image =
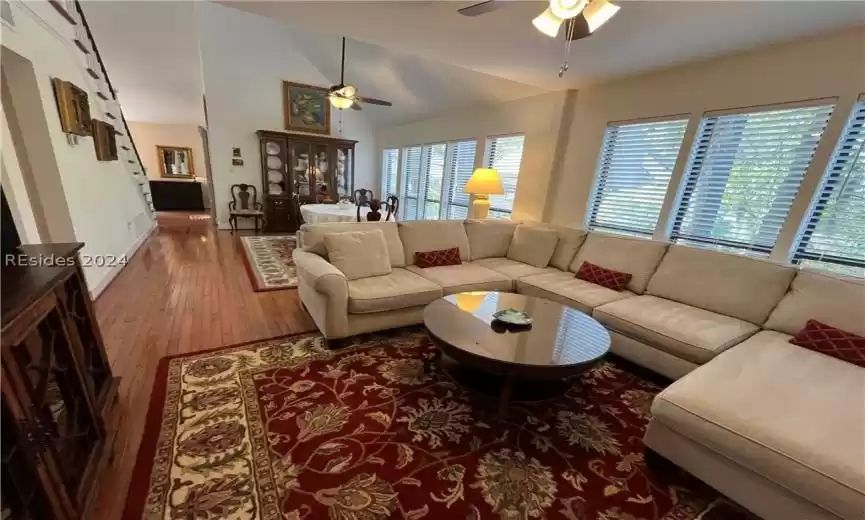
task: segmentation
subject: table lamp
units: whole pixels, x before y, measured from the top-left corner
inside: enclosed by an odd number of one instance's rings
[[[473,211],[469,216],[476,219],[484,219],[488,217],[489,210],[490,206],[489,195],[500,195],[505,193],[501,179],[497,171],[492,168],[476,168],[464,188],[464,192],[474,196],[474,200],[472,206]]]

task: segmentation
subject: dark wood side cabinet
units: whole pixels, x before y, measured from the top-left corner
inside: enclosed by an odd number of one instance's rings
[[[319,202],[323,203],[336,202],[343,196],[352,196],[354,188],[355,141],[323,136],[259,130],[262,177],[262,188],[265,216],[265,232],[295,232],[298,226],[291,210],[292,198],[296,197],[299,204]]]
[[[4,251],[2,294],[2,349],[0,359],[2,366],[0,410],[2,414],[2,482],[2,518],[45,520],[74,520],[88,517],[88,508],[98,486],[100,473],[109,462],[114,436],[110,412],[116,396],[118,380],[113,377],[77,255],[83,243],[21,246],[18,251]],[[19,255],[14,262],[9,255]],[[24,259],[31,265],[20,265]]]

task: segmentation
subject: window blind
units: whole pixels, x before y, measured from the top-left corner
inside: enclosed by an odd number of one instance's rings
[[[774,109],[748,113],[704,117],[692,148],[681,197],[673,223],[671,238],[675,241],[700,246],[766,256],[771,252],[835,105],[821,105],[784,109]]]
[[[390,195],[396,195],[397,191],[398,167],[398,163],[399,149],[386,149],[383,151],[382,166],[382,184],[381,201]]]
[[[687,125],[687,119],[676,120],[608,125],[597,165],[595,185],[588,214],[588,228],[650,237],[654,232]]]
[[[441,193],[445,170],[445,157],[447,146],[445,143],[441,143],[427,146],[427,151],[425,159],[425,166],[423,171],[424,189],[424,201],[422,219],[439,219],[441,204]]]
[[[502,181],[505,193],[501,195],[490,195],[490,218],[509,218],[512,211],[519,175],[525,136],[521,135],[492,137],[487,140],[486,158],[485,162],[486,166],[497,170]]]
[[[421,175],[421,163],[422,147],[419,145],[408,147],[403,149],[403,192],[402,199],[400,203],[401,207],[403,220],[417,220],[419,216],[419,206]]]
[[[474,170],[475,159],[477,144],[477,140],[465,140],[450,143],[450,159],[448,167],[448,199],[445,214],[447,219],[463,219],[468,217],[469,195],[463,192],[463,188],[469,180]]]
[[[865,101],[860,100],[855,106],[833,154],[800,235],[793,257],[794,262],[865,277],[865,157],[862,152],[865,141]]]

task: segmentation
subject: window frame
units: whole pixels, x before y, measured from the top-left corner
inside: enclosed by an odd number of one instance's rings
[[[482,160],[483,167],[494,168],[492,163],[493,143],[496,139],[512,137],[521,137],[522,141],[520,149],[520,157],[517,167],[516,182],[514,185],[514,198],[509,209],[504,209],[495,207],[494,202],[494,197],[499,197],[495,195],[490,196],[490,201],[489,218],[500,218],[494,214],[502,215],[503,218],[510,219],[513,213],[513,204],[516,200],[517,188],[522,169],[523,161],[525,154],[526,133],[522,132],[513,132],[515,133],[493,134],[487,135],[485,139],[485,145]],[[502,182],[504,186],[504,178]]]

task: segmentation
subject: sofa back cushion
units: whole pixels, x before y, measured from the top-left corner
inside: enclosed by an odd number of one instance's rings
[[[549,265],[563,271],[567,270],[584,241],[588,233],[585,230],[553,224],[538,222],[523,222],[521,226],[531,226],[554,230],[557,234],[559,239],[553,254],[549,262]]]
[[[297,234],[299,245],[306,251],[311,252],[328,259],[328,254],[323,238],[325,234],[358,231],[367,231],[373,229],[380,229],[384,235],[391,267],[402,267],[406,265],[406,259],[403,244],[400,238],[396,222],[330,222],[332,223],[304,224]]]
[[[372,229],[368,230],[324,234],[324,242],[327,249],[330,262],[345,275],[347,280],[354,280],[371,277],[387,275],[392,272],[386,244],[383,233],[380,229]]]
[[[475,220],[466,220],[464,224],[470,247],[470,257],[472,261],[485,258],[506,256],[518,223],[509,220],[493,219]]]
[[[797,273],[788,291],[766,321],[764,328],[795,335],[805,327],[808,320],[813,319],[861,336],[865,336],[865,281],[842,277],[803,269]]]
[[[628,283],[627,290],[640,295],[645,291],[647,283],[664,255],[668,245],[664,242],[590,232],[569,267],[570,271],[576,273],[584,262],[589,262],[598,266],[633,275]]]
[[[470,255],[470,246],[463,221],[457,220],[402,221],[397,226],[404,250],[404,258],[408,265],[414,265],[415,252],[422,252],[448,249],[454,247],[458,247],[460,251],[460,257],[463,262],[469,261]]]
[[[757,324],[762,324],[787,290],[795,273],[795,268],[764,260],[681,245],[672,245],[669,249],[647,287],[647,294],[672,300]]]
[[[557,234],[554,230],[528,226],[519,226],[516,230],[507,253],[508,259],[524,263],[539,268],[543,268],[547,266],[555,250],[559,239]]]

